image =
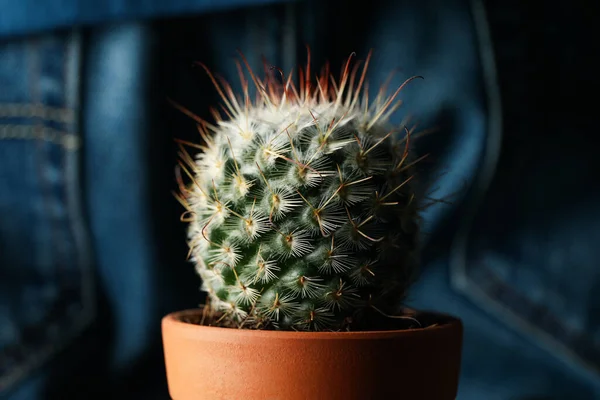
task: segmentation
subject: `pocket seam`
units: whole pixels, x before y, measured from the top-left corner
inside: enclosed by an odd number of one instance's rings
[[[0,124],[0,141],[7,140],[36,140],[53,143],[62,146],[68,151],[76,151],[81,145],[79,137],[77,134],[71,133],[65,131],[59,130],[44,126],[23,124]]]
[[[70,108],[54,107],[39,103],[2,103],[0,106],[0,118],[35,118],[49,121],[65,123],[70,123],[74,121],[76,111]]]

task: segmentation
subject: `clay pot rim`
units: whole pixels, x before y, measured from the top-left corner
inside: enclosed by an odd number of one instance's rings
[[[399,337],[409,337],[419,335],[435,335],[444,334],[444,331],[462,329],[462,322],[457,318],[447,314],[431,311],[419,311],[418,314],[422,315],[435,316],[444,322],[432,327],[397,330],[383,330],[365,331],[321,332],[262,330],[240,329],[199,325],[181,321],[182,316],[198,315],[201,311],[201,307],[173,312],[163,317],[162,322],[163,327],[167,325],[183,334],[187,334],[195,336],[202,333],[212,335],[218,334],[219,338],[224,339],[232,338],[263,339],[308,340],[322,340],[326,339],[341,340],[360,340],[389,339]]]

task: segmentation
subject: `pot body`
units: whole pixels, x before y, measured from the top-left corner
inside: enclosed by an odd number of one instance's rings
[[[430,328],[409,330],[365,332],[300,332],[247,330],[201,326],[183,322],[181,318],[202,312],[200,310],[187,310],[167,315],[162,322],[163,341],[169,392],[173,400],[209,399],[246,400],[288,400],[325,399],[329,400],[402,399],[450,400],[456,398],[459,378],[462,338],[462,325],[459,320],[443,315],[438,316],[444,323]]]

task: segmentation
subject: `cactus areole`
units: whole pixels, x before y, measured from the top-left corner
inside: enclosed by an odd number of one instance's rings
[[[228,83],[218,79],[203,65],[221,97],[223,116],[214,111],[215,123],[208,123],[196,117],[202,140],[198,145],[180,142],[179,191],[176,196],[186,210],[181,220],[189,223],[190,258],[202,280],[202,290],[207,292],[210,307],[231,322],[267,329],[294,330],[353,330],[370,329],[364,323],[367,314],[375,311],[385,315],[396,311],[414,277],[417,264],[418,199],[411,185],[416,161],[410,151],[410,130],[404,126],[394,127],[389,124],[389,117],[399,106],[398,95],[408,80],[390,95],[381,90],[376,98],[368,99],[365,77],[371,53],[362,66],[352,63],[352,56],[344,63],[339,81],[332,79],[327,66],[317,77],[311,77],[310,64],[299,70],[299,83],[275,69],[267,70],[267,79],[259,79],[242,56],[247,71],[238,63],[243,93],[235,95]],[[189,146],[201,149],[196,156],[190,155]],[[254,86],[256,96],[250,97],[250,85]]]

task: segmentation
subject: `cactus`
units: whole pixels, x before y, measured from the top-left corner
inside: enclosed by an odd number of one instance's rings
[[[242,56],[249,78],[242,71],[241,62],[237,64],[244,96],[236,96],[228,83],[218,79],[202,64],[222,99],[225,118],[213,109],[216,122],[212,124],[196,117],[203,145],[180,142],[179,191],[176,196],[186,209],[182,220],[189,223],[190,256],[202,281],[202,290],[207,291],[210,306],[231,321],[287,330],[321,330],[358,329],[371,309],[385,314],[400,303],[415,275],[417,259],[418,212],[416,194],[411,185],[415,160],[409,150],[410,134],[408,128],[389,126],[388,117],[400,106],[396,98],[409,79],[389,97],[382,88],[375,100],[369,103],[365,78],[371,52],[366,60],[359,77],[357,63],[352,67],[352,54],[345,63],[339,81],[331,80],[328,66],[312,81],[309,62],[305,70],[299,68],[299,85],[294,84],[292,74],[284,79],[272,69],[264,81],[258,79]],[[202,149],[196,157],[190,156],[183,145]],[[257,90],[256,98],[252,101],[249,93],[250,79]],[[188,183],[183,183],[180,171],[186,172]]]

